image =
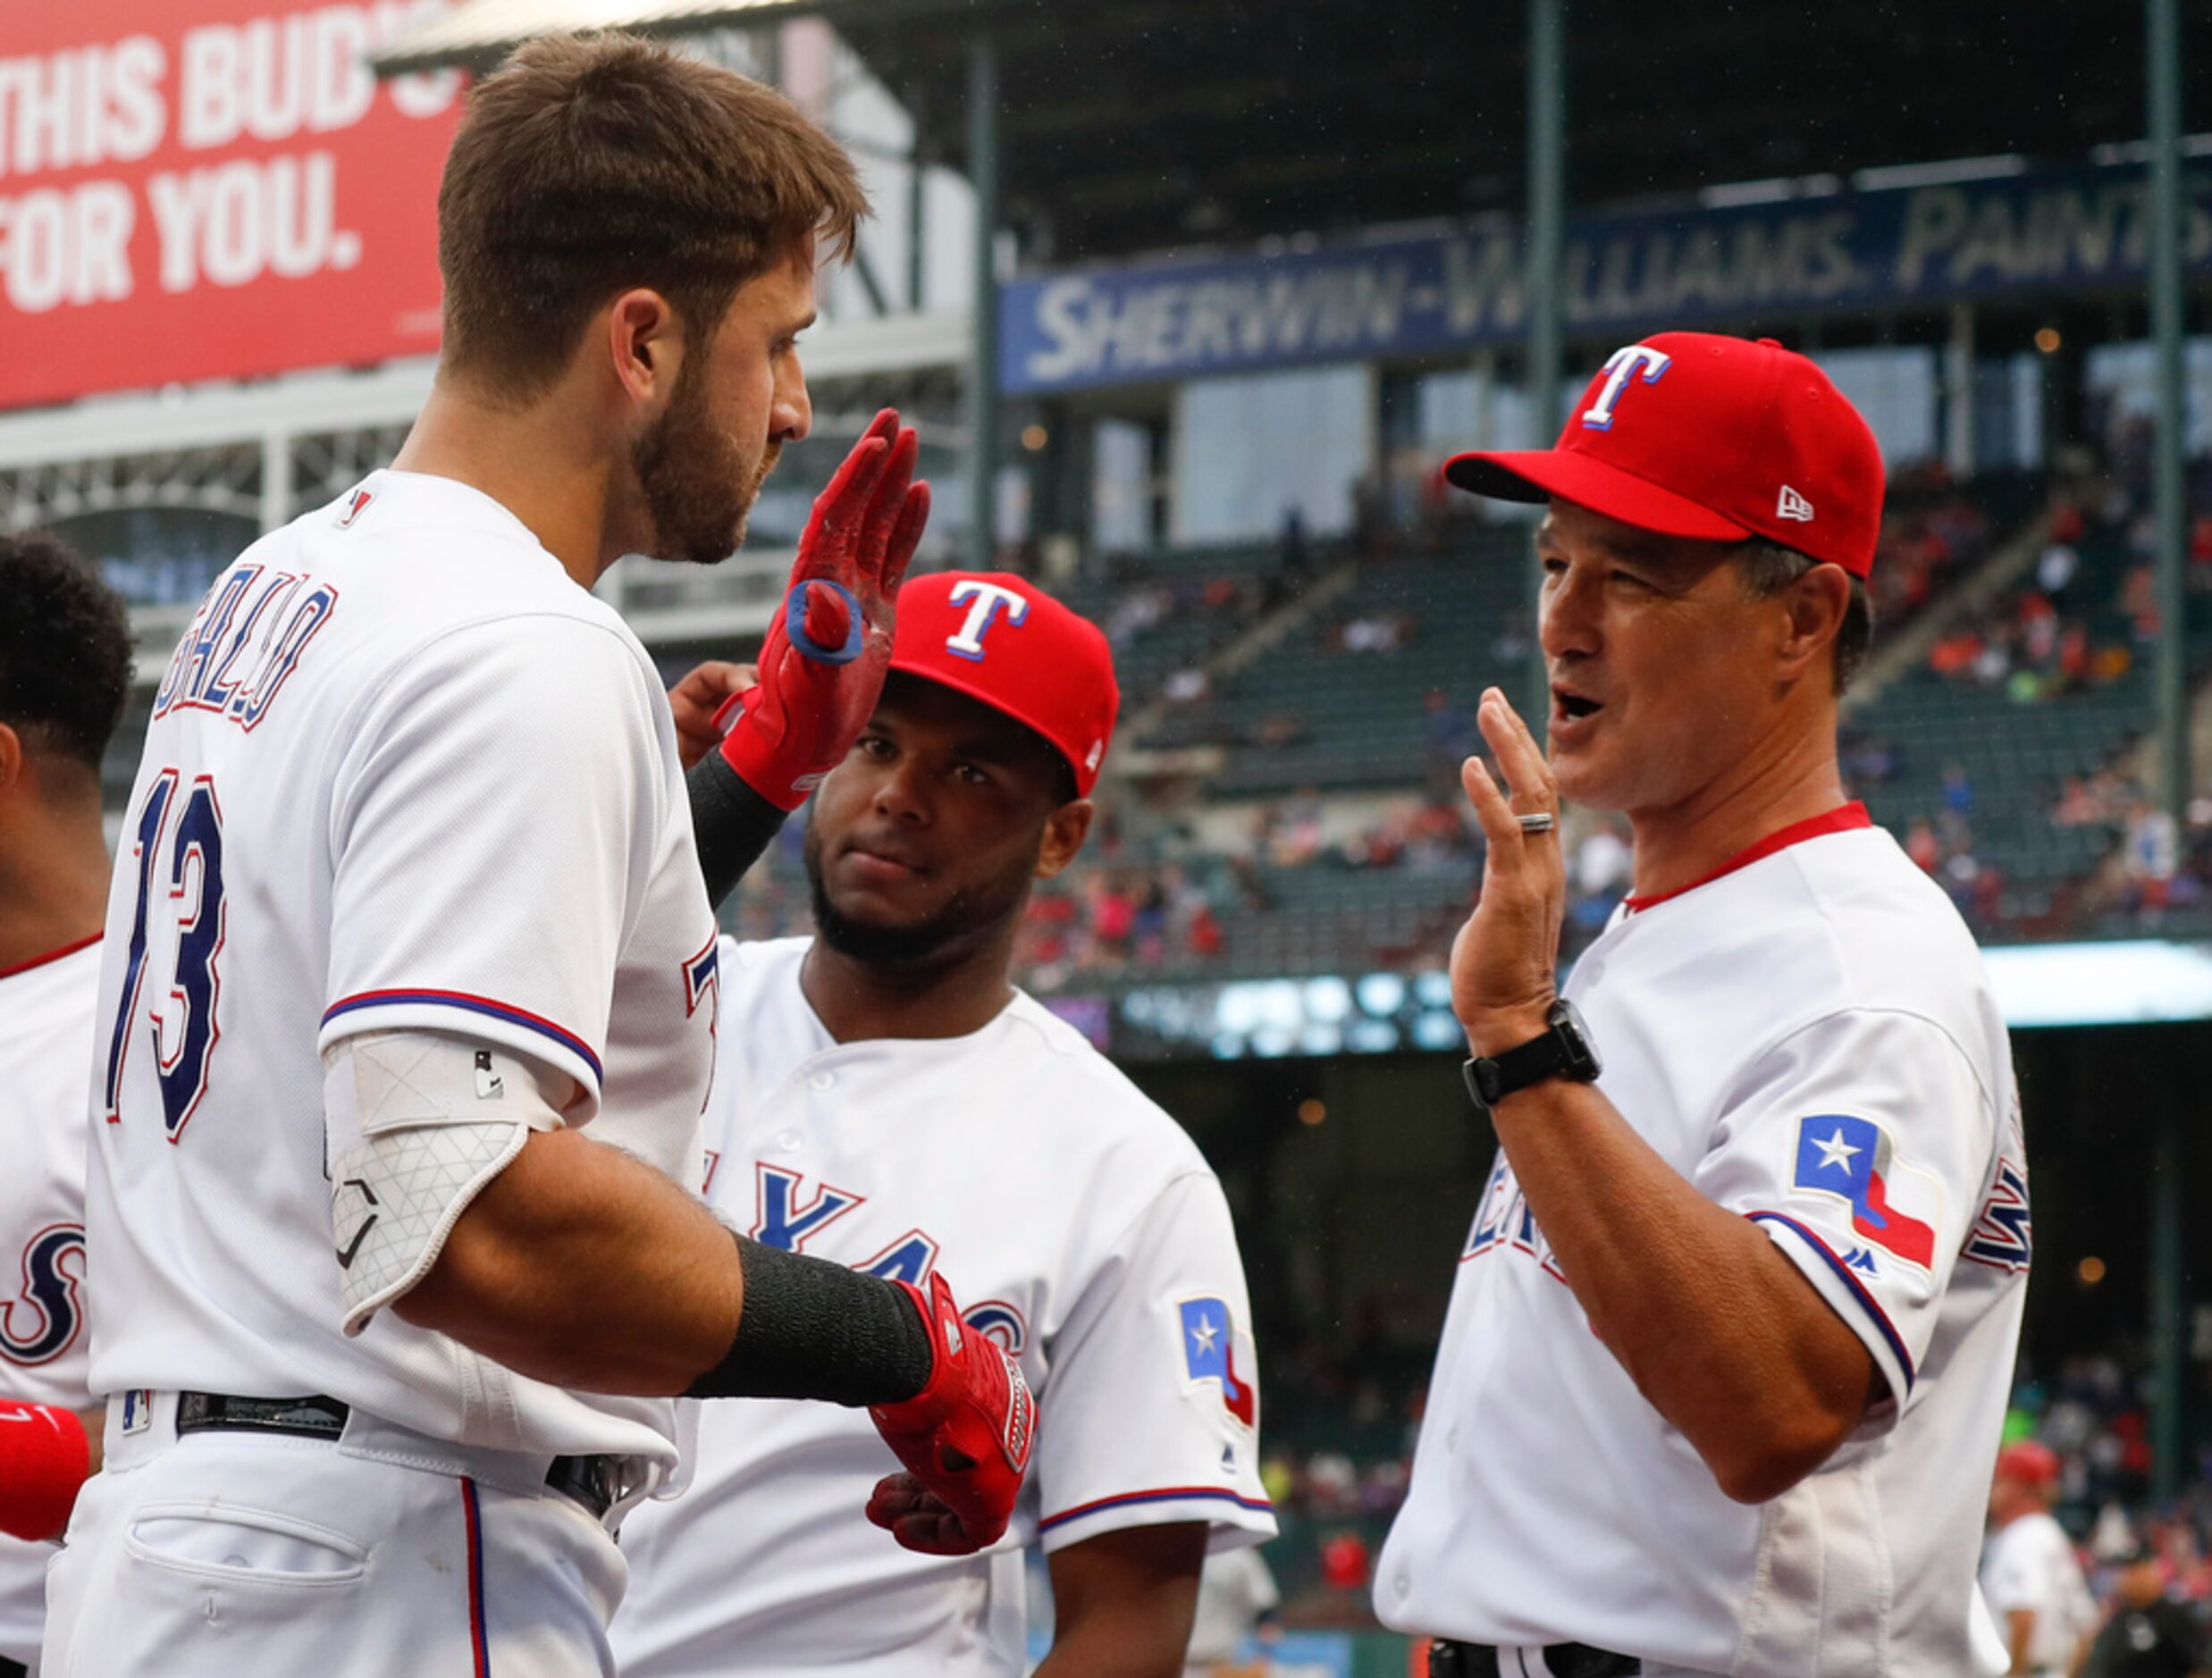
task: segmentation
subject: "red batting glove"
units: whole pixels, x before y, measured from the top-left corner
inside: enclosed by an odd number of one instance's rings
[[[56,1406],[0,1402],[0,1531],[28,1542],[58,1538],[66,1525],[78,1492],[90,1472],[89,1447],[82,1423],[72,1411]]]
[[[933,1273],[929,1296],[901,1281],[929,1330],[933,1352],[932,1376],[920,1394],[902,1403],[871,1407],[871,1417],[909,1472],[880,1481],[865,1511],[871,1523],[891,1531],[902,1547],[929,1554],[967,1555],[995,1544],[1006,1530],[1031,1451],[1036,1428],[1036,1405],[1017,1363],[993,1340],[964,1325],[946,1280]]]
[[[786,811],[795,810],[848,751],[877,705],[893,647],[896,593],[926,524],[930,499],[928,484],[912,481],[919,446],[914,430],[901,427],[896,409],[881,411],[813,506],[783,605],[771,624],[759,658],[759,682],[733,701],[743,708],[720,743],[723,758],[757,793]]]

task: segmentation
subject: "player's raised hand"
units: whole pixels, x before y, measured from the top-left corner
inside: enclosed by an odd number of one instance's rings
[[[1479,903],[1454,941],[1450,967],[1454,1009],[1478,1054],[1494,1054],[1539,1036],[1549,1028],[1546,1014],[1555,996],[1559,944],[1565,906],[1565,868],[1557,826],[1560,806],[1558,785],[1540,745],[1499,688],[1486,690],[1478,707],[1478,726],[1495,755],[1505,784],[1502,787],[1478,758],[1462,765],[1462,784],[1484,832],[1486,851]],[[1527,832],[1519,818],[1549,816],[1545,831]]]
[[[870,1414],[909,1473],[880,1481],[867,1510],[871,1522],[890,1531],[904,1548],[936,1554],[967,1554],[988,1548],[1005,1534],[1030,1456],[1037,1422],[1036,1405],[1018,1363],[993,1340],[964,1325],[946,1279],[933,1273],[928,1294],[902,1281],[929,1330],[933,1355],[932,1375],[922,1391],[900,1404],[873,1406]]]
[[[742,695],[742,710],[721,740],[720,750],[732,767],[756,792],[786,810],[794,810],[848,751],[876,705],[888,665],[895,628],[895,596],[927,523],[929,487],[912,478],[918,456],[918,436],[888,407],[879,414],[813,506],[782,606],[772,621],[760,656],[756,684]]]

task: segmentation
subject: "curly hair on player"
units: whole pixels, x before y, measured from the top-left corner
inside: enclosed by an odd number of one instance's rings
[[[97,774],[105,750],[122,717],[132,668],[132,640],[125,603],[91,566],[45,531],[0,535],[0,724],[13,728],[32,750],[48,752]]]

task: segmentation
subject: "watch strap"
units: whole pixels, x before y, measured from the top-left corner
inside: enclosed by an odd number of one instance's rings
[[[1496,1087],[1502,1096],[1562,1073],[1571,1063],[1572,1058],[1559,1026],[1555,1023],[1538,1036],[1490,1058],[1496,1070]]]

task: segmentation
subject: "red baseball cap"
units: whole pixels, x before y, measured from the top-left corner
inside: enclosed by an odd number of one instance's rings
[[[1079,795],[1088,797],[1097,781],[1118,712],[1119,694],[1109,643],[1099,628],[1027,580],[1007,574],[953,571],[909,577],[896,594],[897,622],[890,667],[963,692],[1034,730],[1059,751],[1073,771]]]
[[[1865,420],[1814,363],[1768,338],[1754,340],[1703,333],[1668,331],[1615,351],[1589,385],[1551,450],[1462,453],[1443,467],[1450,482],[1477,494],[1527,503],[1560,498],[1629,524],[1669,535],[1720,541],[1762,537],[1864,578],[1871,569],[1880,528],[1885,473],[1879,446]]]
[[[2039,1489],[2047,1489],[2056,1485],[2060,1476],[2060,1462],[2049,1447],[2032,1439],[2021,1439],[2004,1447],[1997,1458],[1995,1474],[1998,1479],[2012,1479]]]

